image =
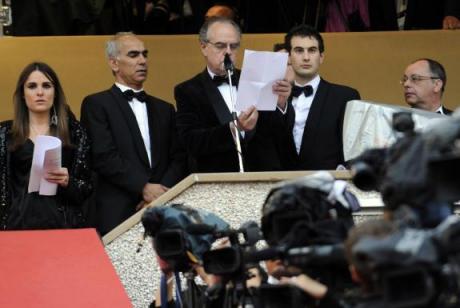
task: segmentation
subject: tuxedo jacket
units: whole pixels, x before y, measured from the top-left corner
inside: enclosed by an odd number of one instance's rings
[[[292,96],[288,101],[287,113],[283,114],[279,111],[260,113],[255,136],[250,146],[251,156],[258,158],[253,162],[255,170],[334,170],[340,164],[344,163],[342,135],[343,125],[343,120],[346,104],[350,100],[360,99],[359,93],[354,89],[344,86],[330,83],[321,79],[310,109],[304,128],[300,153],[297,153],[292,131],[294,126],[295,114],[292,104]]]
[[[238,157],[234,141],[228,124],[232,121],[232,116],[224,100],[217,87],[213,82],[206,68],[205,70],[191,79],[176,86],[174,92],[177,109],[176,117],[179,135],[188,152],[192,172],[236,172],[239,170]],[[246,153],[246,144],[249,134],[246,134],[246,138],[241,138],[243,150],[243,157]],[[234,71],[238,78],[240,71]],[[246,164],[244,169],[251,169]]]
[[[443,114],[447,115],[451,115],[453,112],[452,110],[445,108],[447,107],[442,106],[442,108]]]
[[[93,167],[97,175],[97,184],[95,196],[97,211],[96,223],[99,231],[103,234],[108,232],[133,214],[137,205],[143,200],[142,195],[143,188],[146,183],[159,183],[171,188],[185,176],[185,154],[178,141],[175,120],[175,111],[172,105],[155,97],[149,96],[146,103],[150,133],[152,166],[150,165],[146,149],[134,114],[127,100],[123,95],[120,89],[114,85],[111,89],[86,97],[82,103],[81,112],[81,122],[87,129],[92,142],[92,157]]]

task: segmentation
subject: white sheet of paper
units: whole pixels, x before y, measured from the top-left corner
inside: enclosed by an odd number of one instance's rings
[[[62,145],[60,139],[50,136],[37,136],[35,142],[32,163],[29,181],[28,192],[39,192],[40,195],[56,195],[57,189],[57,184],[51,183],[45,180],[43,176],[47,171],[59,168],[61,167],[61,149]]]
[[[286,73],[288,57],[288,53],[261,51],[245,50],[241,74],[239,82],[236,104],[237,111],[243,111],[253,105],[259,110],[275,110],[278,97],[272,91],[272,86],[276,80],[284,79]]]

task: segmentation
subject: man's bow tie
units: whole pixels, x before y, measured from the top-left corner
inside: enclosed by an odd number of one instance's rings
[[[134,98],[141,102],[145,102],[147,98],[147,94],[143,91],[137,92],[132,91],[134,90],[127,90],[123,92],[123,94],[128,101],[130,101]]]
[[[301,95],[301,93],[304,93],[305,97],[307,97],[313,94],[313,89],[311,85],[309,85],[302,87],[294,85],[292,89],[291,95],[294,97],[297,97]]]
[[[228,77],[226,76],[221,76],[215,75],[212,80],[217,87],[223,84],[224,83],[229,83],[228,81]],[[234,73],[233,75],[231,75],[232,84],[233,86],[237,86],[238,84],[238,80],[235,75]]]

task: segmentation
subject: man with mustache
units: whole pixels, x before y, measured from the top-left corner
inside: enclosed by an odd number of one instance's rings
[[[109,89],[86,97],[82,103],[81,116],[82,123],[87,129],[92,141],[92,158],[94,169],[98,176],[95,196],[96,208],[96,223],[99,233],[105,234],[136,212],[136,210],[153,201],[182,179],[185,174],[185,154],[179,145],[176,131],[174,107],[170,104],[143,92],[143,84],[147,77],[148,68],[147,61],[148,51],[141,40],[131,33],[119,33],[106,44],[106,53],[109,65],[115,78],[115,84]]]

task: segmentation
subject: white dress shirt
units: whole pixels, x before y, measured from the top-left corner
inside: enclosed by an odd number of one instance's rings
[[[434,112],[445,115],[444,110],[442,105],[440,105],[440,107]]]
[[[230,85],[227,83],[222,83],[221,85],[217,87],[223,98],[231,114],[232,114],[233,110],[234,110],[232,102],[231,95],[232,93],[233,95],[233,100],[236,105],[237,88],[235,85],[231,85],[233,90],[231,94],[230,90]],[[208,72],[211,78],[212,80],[216,74],[215,74],[207,67]],[[245,133],[244,131],[240,131],[241,135],[244,139]],[[240,113],[238,110],[236,113],[238,117]]]
[[[221,85],[217,87],[223,98],[231,114],[233,111],[233,106],[231,97],[230,86],[228,83],[222,83]],[[233,92],[233,100],[236,104],[236,101],[237,89],[235,85],[232,86]],[[208,67],[207,69],[209,74],[211,78],[212,80],[216,74],[214,74]],[[239,114],[239,112],[236,113]]]
[[[138,98],[134,98],[128,102],[134,114],[138,124],[146,150],[148,157],[150,165],[152,165],[151,156],[151,147],[149,130],[149,126],[147,110],[146,103],[141,102],[136,99]],[[135,90],[119,83],[114,84],[123,92],[127,90],[131,90],[135,92],[141,92],[142,90]]]
[[[309,82],[307,84],[301,85],[296,82],[295,81],[295,85],[303,87],[309,85],[311,85],[313,89],[313,94],[306,98],[303,92],[296,99],[295,96],[292,100],[292,105],[295,111],[295,121],[292,133],[295,143],[297,152],[299,155],[302,142],[303,135],[305,126],[313,100],[316,94],[320,81],[320,76],[318,75]]]

